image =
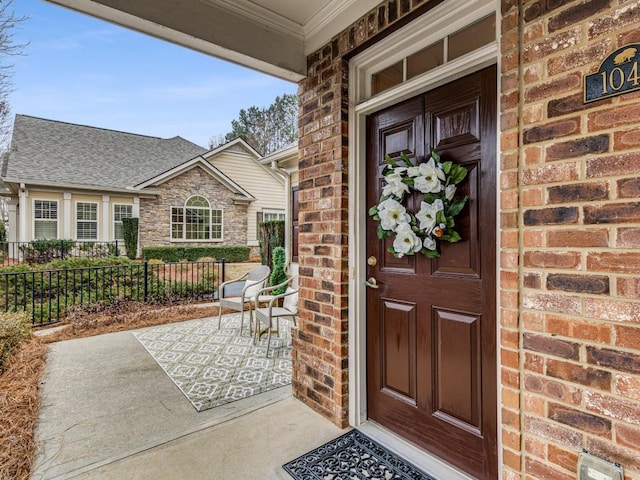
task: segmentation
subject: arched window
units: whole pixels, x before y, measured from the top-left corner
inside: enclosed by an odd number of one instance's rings
[[[212,209],[208,200],[204,196],[194,195],[187,199],[183,207],[172,207],[171,214],[171,236],[172,240],[191,240],[195,241],[210,240],[222,240],[222,210],[218,209]]]

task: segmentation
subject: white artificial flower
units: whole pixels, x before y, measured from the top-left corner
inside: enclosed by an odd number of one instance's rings
[[[446,187],[445,192],[445,197],[448,201],[452,201],[454,197],[456,190],[456,186],[453,184],[451,184]]]
[[[434,239],[432,237],[428,236],[424,239],[423,244],[424,248],[428,249],[429,250],[435,250],[436,248],[436,243]]]
[[[409,193],[409,186],[402,182],[403,178],[404,167],[398,167],[391,173],[385,176],[385,180],[386,184],[383,188],[382,196],[387,196],[392,195],[402,199],[405,193]]]
[[[435,163],[435,162],[432,158],[427,162],[421,164],[416,168],[419,174],[414,177],[414,188],[423,193],[439,193],[442,189],[442,183],[446,178],[445,174],[440,165]],[[411,177],[411,173],[416,173],[415,170],[410,170],[408,173]]]
[[[396,237],[393,243],[393,247],[399,258],[407,254],[411,254],[419,252],[422,248],[422,243],[420,239],[413,231],[409,223],[402,223],[397,226],[396,233]]]
[[[427,235],[430,235],[436,225],[436,220],[438,211],[443,210],[444,206],[441,199],[436,199],[433,203],[421,202],[421,209],[416,215],[416,219],[420,222],[419,227],[421,230],[425,231]]]
[[[378,215],[380,218],[381,229],[394,231],[399,223],[405,223],[410,221],[410,217],[405,207],[393,198],[389,198],[378,205]]]

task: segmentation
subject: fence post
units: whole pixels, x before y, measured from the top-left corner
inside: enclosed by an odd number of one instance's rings
[[[225,267],[226,263],[225,262],[225,258],[223,258],[220,260],[222,265],[221,270],[221,276],[222,282],[219,283],[223,283],[224,282],[226,278],[225,277],[226,270]]]
[[[148,261],[145,260],[143,266],[144,264],[144,269],[143,294],[143,298],[145,303],[147,302],[148,296]]]
[[[61,239],[60,242],[60,257],[63,261],[64,259],[64,240]]]
[[[119,250],[118,241],[116,238],[115,243],[115,255],[113,256],[119,256]]]

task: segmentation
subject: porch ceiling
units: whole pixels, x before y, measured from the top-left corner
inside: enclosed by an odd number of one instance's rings
[[[107,0],[46,0],[52,3],[67,7],[207,54],[288,80],[298,81],[306,75],[306,56],[324,44],[378,4],[378,0]]]

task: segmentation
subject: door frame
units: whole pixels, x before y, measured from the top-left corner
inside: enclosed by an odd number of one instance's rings
[[[500,73],[500,9],[497,0],[446,0],[416,20],[351,59],[349,65],[349,124],[348,128],[349,192],[348,207],[349,295],[348,333],[349,357],[349,424],[362,430],[379,441],[400,451],[416,465],[444,478],[471,478],[441,461],[412,446],[401,438],[367,419],[366,324],[366,215],[360,214],[367,211],[366,198],[366,117],[370,114],[443,85],[453,80],[495,64]],[[406,57],[410,52],[419,50],[493,12],[496,14],[496,41],[460,58],[446,63],[430,71],[370,98],[371,74]],[[502,475],[501,423],[500,408],[497,409],[498,426],[497,431],[499,475]],[[499,291],[496,292],[496,349],[499,345]],[[499,127],[500,74],[497,78],[497,123]],[[496,178],[496,218],[499,218],[499,182]],[[500,248],[499,222],[496,222],[497,253]],[[499,156],[499,129],[495,139],[497,156]],[[496,367],[499,379],[500,358],[498,354]],[[499,255],[496,255],[496,272],[499,271]],[[499,163],[495,174],[500,175]],[[500,381],[497,385],[499,399]],[[499,290],[499,281],[495,288]]]

